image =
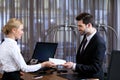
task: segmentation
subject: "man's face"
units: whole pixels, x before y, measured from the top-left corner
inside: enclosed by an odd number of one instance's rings
[[[78,28],[79,31],[81,35],[83,35],[87,33],[87,25],[82,22],[84,21],[81,20],[77,22]]]

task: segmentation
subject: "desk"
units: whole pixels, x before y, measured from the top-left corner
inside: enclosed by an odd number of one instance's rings
[[[44,76],[40,79],[35,79],[33,78],[35,75],[28,73],[26,73],[21,77],[25,80],[68,80],[66,79],[65,79],[54,74]],[[1,80],[2,76],[2,74],[0,74],[0,80]]]
[[[46,75],[39,79],[34,79],[34,76],[36,76],[30,73],[26,73],[21,77],[25,80],[69,80],[64,78],[63,78],[59,76],[57,76],[57,73],[53,73],[53,74]],[[83,79],[86,80],[100,80],[98,79]],[[0,74],[0,78],[2,77],[2,74]],[[1,80],[2,79],[0,79],[0,80]]]
[[[32,75],[28,73],[26,74],[22,77],[24,80],[68,80],[66,79],[65,79],[54,74],[48,75],[43,76],[41,79],[33,79],[34,75]]]

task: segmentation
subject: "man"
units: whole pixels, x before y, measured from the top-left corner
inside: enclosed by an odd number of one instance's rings
[[[63,64],[64,67],[73,69],[74,70],[80,74],[78,75],[82,78],[88,78],[86,79],[91,78],[96,79],[103,80],[104,75],[103,73],[102,66],[103,62],[106,49],[105,41],[103,39],[97,31],[94,25],[94,20],[92,15],[88,13],[82,13],[76,17],[79,32],[80,32],[80,34],[84,36],[84,38],[80,45],[80,47],[78,49],[76,57],[76,63],[70,62],[66,62],[68,63]]]

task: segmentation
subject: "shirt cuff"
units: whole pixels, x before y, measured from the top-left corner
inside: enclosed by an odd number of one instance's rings
[[[77,63],[74,63],[72,69],[75,70],[76,64]]]

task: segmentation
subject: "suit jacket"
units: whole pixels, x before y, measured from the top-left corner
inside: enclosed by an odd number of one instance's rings
[[[88,44],[85,49],[83,53],[80,53],[80,52],[79,48],[76,56],[76,64],[75,71],[76,71],[78,72],[80,77],[83,78],[100,78],[98,79],[103,80],[103,73],[102,64],[104,59],[106,48],[105,42],[98,32],[96,32],[94,36],[93,36]],[[81,48],[81,45],[80,46]]]

